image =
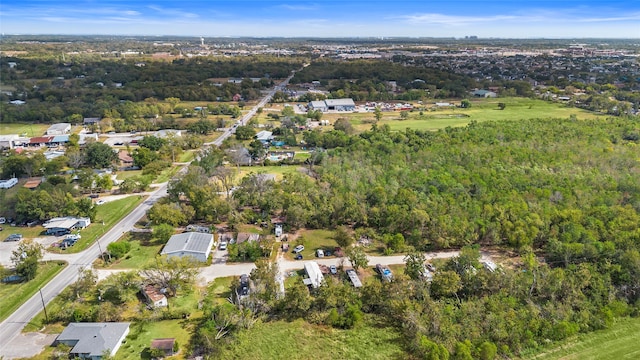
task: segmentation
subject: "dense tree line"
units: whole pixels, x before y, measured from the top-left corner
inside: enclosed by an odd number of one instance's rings
[[[279,59],[264,57],[257,57],[240,61],[225,59],[179,59],[172,62],[152,61],[139,62],[126,60],[100,60],[74,61],[65,63],[52,60],[5,58],[0,69],[0,75],[5,83],[15,88],[13,96],[0,95],[2,110],[0,119],[4,122],[59,122],[75,113],[87,117],[121,117],[112,115],[119,114],[126,118],[126,110],[119,105],[123,102],[140,102],[149,98],[164,100],[173,97],[188,101],[230,101],[236,93],[248,100],[260,98],[260,90],[273,85],[273,78],[285,78],[292,70],[301,67],[302,59]],[[227,77],[243,78],[242,83],[238,84],[212,80]],[[7,100],[23,99],[28,103],[21,106],[7,104]],[[148,115],[163,114],[162,108],[148,109]],[[13,69],[6,65],[7,60],[20,63],[18,68]],[[248,78],[260,78],[256,83]]]

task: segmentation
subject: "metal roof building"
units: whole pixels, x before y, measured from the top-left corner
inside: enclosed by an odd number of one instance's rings
[[[166,244],[161,253],[162,255],[183,257],[186,256],[191,256],[202,262],[206,262],[214,243],[213,235],[204,233],[194,232],[188,232],[180,234],[173,235]]]

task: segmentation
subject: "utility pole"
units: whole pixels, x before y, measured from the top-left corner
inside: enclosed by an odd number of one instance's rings
[[[49,322],[46,307],[43,296],[41,289],[40,287],[39,291],[41,298],[44,311],[45,316],[45,320],[47,323]]]

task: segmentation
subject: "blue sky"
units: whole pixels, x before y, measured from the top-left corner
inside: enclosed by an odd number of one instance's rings
[[[219,0],[201,1],[74,0],[30,0],[18,1],[0,0],[0,32],[7,34],[100,34],[123,35],[175,35],[216,37],[220,36],[283,37],[367,37],[372,36],[395,37],[461,37],[469,35],[506,38],[580,38],[589,37],[612,38],[640,38],[640,1],[603,0],[597,1],[558,0],[554,1],[488,0],[461,1],[401,0],[369,0],[341,1],[333,0],[303,1],[297,0],[281,1]]]

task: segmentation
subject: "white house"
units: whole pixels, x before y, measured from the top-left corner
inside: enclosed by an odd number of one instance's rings
[[[46,234],[50,235],[53,234],[68,233],[75,229],[83,229],[87,227],[91,224],[90,218],[64,217],[58,218],[53,218],[44,223],[43,226],[46,230]]]
[[[162,255],[182,257],[191,256],[202,262],[206,262],[214,243],[213,235],[211,234],[195,232],[187,232],[185,233],[173,235],[169,240],[161,252]]]
[[[112,357],[114,356],[129,332],[130,323],[122,322],[115,322],[113,323],[70,323],[56,339],[54,345],[61,343],[71,347],[70,355],[81,359],[100,360],[106,352]]]
[[[71,130],[71,124],[69,123],[58,123],[52,125],[47,129],[46,134],[47,135],[63,135],[69,133]]]

